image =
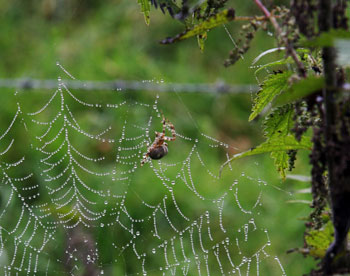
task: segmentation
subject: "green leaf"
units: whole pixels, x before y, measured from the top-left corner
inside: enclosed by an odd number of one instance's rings
[[[322,229],[309,231],[305,236],[305,239],[306,245],[309,250],[311,256],[317,258],[323,258],[329,246],[333,240],[334,230],[333,226],[331,221],[328,221],[324,226]]]
[[[322,34],[315,38],[308,41],[305,37],[304,39],[301,43],[302,46],[307,47],[330,47],[334,46],[335,40],[338,39],[349,39],[350,37],[350,32],[349,32],[345,30],[339,30],[341,29],[335,30],[333,29],[332,31],[320,33]]]
[[[279,95],[277,97],[274,106],[282,105],[296,101],[304,98],[320,90],[325,86],[324,77],[310,76],[309,77],[305,79],[301,79],[301,80],[293,84],[285,91]]]
[[[150,23],[150,17],[149,15],[151,6],[150,4],[150,0],[138,0],[138,4],[141,6],[141,10],[144,15],[145,21],[148,26]]]
[[[270,115],[266,117],[264,124],[264,134],[268,141],[282,139],[285,137],[290,136],[294,138],[296,143],[297,142],[291,130],[294,124],[293,118],[294,114],[293,105],[285,105],[285,106],[274,109]],[[275,151],[271,152],[271,156],[274,160],[275,167],[281,176],[284,181],[286,178],[286,173],[289,168],[289,160],[290,158],[287,151]]]
[[[271,156],[274,160],[274,164],[278,172],[283,180],[287,179],[286,178],[286,171],[288,170],[289,166],[289,156],[287,153],[287,151],[274,151],[276,152],[271,152]]]
[[[271,157],[274,159],[274,163],[283,180],[286,178],[286,172],[289,167],[289,155],[286,153],[290,150],[298,150],[300,149],[311,150],[312,144],[310,137],[304,135],[299,142],[291,131],[294,124],[293,117],[294,112],[291,105],[287,105],[276,109],[266,119],[264,123],[265,127],[265,136],[267,140],[255,148],[249,150],[235,155],[228,161],[224,165],[229,162],[245,157],[265,153],[271,153]]]
[[[183,32],[179,34],[172,38],[167,38],[160,42],[163,44],[170,44],[189,38],[194,36],[201,35],[214,28],[222,25],[229,22],[230,21],[234,20],[235,16],[234,10],[232,9],[227,9],[210,17],[202,22]]]
[[[296,140],[294,136],[293,135],[289,135],[281,139],[271,139],[261,144],[260,145],[245,152],[240,153],[233,156],[230,160],[231,161],[239,159],[243,157],[255,155],[264,153],[293,150],[302,149],[311,150],[312,146],[310,139],[307,137],[303,137],[300,142]]]
[[[253,106],[251,115],[249,117],[249,121],[253,120],[275,97],[288,88],[288,80],[293,73],[287,70],[286,72],[274,74],[270,74],[267,78],[263,83],[254,101],[254,106]]]
[[[151,2],[155,8],[161,7],[160,8],[164,14],[167,11],[173,17],[178,13],[182,10],[181,9],[176,3],[176,1],[172,0],[154,0]]]
[[[266,68],[268,68],[276,66],[284,65],[288,64],[292,64],[294,62],[292,58],[291,57],[287,57],[289,58],[283,59],[269,63],[259,66],[259,68],[255,71],[255,75],[262,70]]]
[[[285,105],[285,106],[274,109],[272,113],[267,116],[264,122],[264,135],[267,139],[271,139],[284,137],[290,134],[290,131],[294,124],[293,117],[294,113],[293,106],[291,105]]]
[[[203,51],[204,53],[205,40],[206,42],[207,36],[207,32],[205,32],[202,34],[197,35],[198,45],[202,53]]]

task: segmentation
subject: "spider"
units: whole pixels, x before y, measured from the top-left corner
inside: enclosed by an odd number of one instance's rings
[[[168,144],[164,141],[174,141],[176,138],[176,134],[174,125],[168,120],[167,121],[163,115],[162,123],[163,127],[163,128],[162,132],[155,132],[156,136],[154,141],[150,147],[148,147],[146,154],[145,154],[143,159],[141,162],[141,166],[142,166],[150,159],[148,158],[155,159],[160,159],[165,156],[168,152]],[[170,127],[172,136],[171,137],[165,136],[166,125]]]

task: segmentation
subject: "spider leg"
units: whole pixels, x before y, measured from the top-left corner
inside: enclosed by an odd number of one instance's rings
[[[149,159],[149,149],[146,154],[144,156],[143,160],[141,162],[141,168]]]
[[[165,136],[164,139],[164,140],[169,141],[174,141],[176,138],[176,134],[174,125],[168,120],[166,123],[167,126],[169,126],[171,131],[172,137]]]
[[[149,146],[149,142],[147,142],[147,151],[144,155],[144,157],[141,162],[141,167],[149,160],[149,156],[151,149],[153,145]]]
[[[167,123],[165,118],[163,114],[162,116],[163,117],[162,122],[163,128],[162,132],[165,136],[165,132]]]

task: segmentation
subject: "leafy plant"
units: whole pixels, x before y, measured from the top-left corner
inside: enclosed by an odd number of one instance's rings
[[[259,0],[254,0],[255,4],[262,11],[263,16],[254,15],[253,17],[236,15],[233,9],[227,7],[227,0],[208,0],[194,3],[190,1],[182,1],[176,12],[171,12],[174,18],[182,21],[185,25],[185,31],[173,37],[162,40],[163,45],[173,43],[197,36],[200,48],[202,51],[209,31],[230,22],[243,21],[250,22],[242,27],[237,46],[231,51],[229,59],[225,61],[226,67],[233,64],[248,51],[254,37],[254,33],[259,29],[267,30],[273,28],[278,50],[284,50],[286,54],[285,58],[261,66],[256,72],[268,72],[254,101],[250,121],[267,112],[264,124],[265,142],[245,152],[235,155],[222,166],[221,170],[232,161],[247,156],[269,152],[281,177],[285,180],[288,169],[293,169],[297,151],[301,149],[310,151],[310,157],[312,182],[313,210],[309,218],[311,227],[306,238],[307,251],[309,255],[322,260],[320,269],[312,271],[310,275],[327,275],[350,272],[349,254],[347,250],[347,235],[350,225],[350,190],[349,186],[350,150],[350,96],[342,91],[348,87],[344,67],[348,67],[348,62],[344,62],[348,54],[349,34],[348,19],[346,13],[347,1],[316,0],[292,0],[288,8],[274,7],[271,11]],[[333,234],[331,224],[323,221],[321,216],[327,205],[331,207],[335,239],[329,246]],[[175,2],[162,0],[162,6],[172,10]],[[336,64],[336,46],[338,46],[341,59],[337,60],[343,67]],[[276,71],[270,69],[275,67],[280,68]],[[278,107],[270,110],[272,106]]]

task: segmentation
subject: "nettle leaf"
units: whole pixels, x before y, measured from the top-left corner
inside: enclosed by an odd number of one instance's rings
[[[205,42],[207,38],[207,32],[205,32],[199,35],[197,35],[198,45],[202,53],[204,50]]]
[[[157,9],[159,5],[159,7],[164,14],[166,11],[167,10],[169,14],[173,17],[181,11],[181,9],[177,6],[176,1],[172,0],[151,0],[151,4]]]
[[[234,160],[249,156],[265,153],[271,153],[271,156],[274,160],[275,165],[283,180],[286,178],[286,172],[289,168],[289,158],[288,151],[302,149],[307,150],[311,150],[312,144],[310,137],[304,135],[299,142],[291,131],[293,124],[293,110],[292,105],[287,105],[276,109],[266,119],[264,123],[265,127],[265,136],[267,140],[258,146],[247,151],[235,155],[228,161],[225,164]]]
[[[287,89],[289,85],[288,80],[291,76],[293,72],[287,71],[275,74],[270,74],[267,78],[262,84],[260,89],[254,101],[254,106],[253,106],[251,115],[249,117],[249,121],[253,120],[268,104],[272,102],[273,99],[283,91]]]
[[[293,121],[294,109],[293,111],[292,105],[285,105],[285,106],[274,109],[272,113],[267,116],[264,123],[264,135],[267,139],[271,139],[278,138],[286,136],[290,134],[290,130],[293,126],[294,122]]]
[[[230,21],[234,20],[235,16],[235,13],[233,9],[227,9],[212,16],[202,22],[183,32],[179,34],[172,38],[171,37],[167,38],[160,42],[162,44],[170,44],[199,35],[203,35],[205,33],[209,31],[209,30],[222,25],[229,22]]]
[[[289,135],[279,139],[273,138],[275,139],[270,139],[256,147],[244,152],[235,155],[229,160],[230,162],[244,157],[251,156],[264,153],[293,150],[302,149],[311,150],[312,146],[312,145],[311,141],[309,137],[302,137],[301,141],[297,141],[294,136],[294,135],[291,134]]]
[[[332,242],[334,238],[334,229],[331,220],[329,220],[321,229],[317,230],[312,230],[306,233],[305,237],[305,241],[306,245],[309,250],[311,256],[317,258],[323,258],[328,248]]]
[[[324,77],[310,76],[309,77],[305,79],[301,79],[301,80],[293,84],[285,91],[276,97],[275,106],[279,105],[283,105],[289,103],[299,100],[300,100],[316,92],[321,90],[324,86],[325,84]]]
[[[264,124],[264,134],[268,141],[281,139],[282,141],[286,137],[290,137],[289,143],[298,143],[293,133],[291,133],[291,130],[294,125],[294,119],[293,121],[294,111],[292,105],[287,105],[275,109],[270,115],[266,117]],[[290,165],[289,164],[290,155],[289,157],[288,151],[273,151],[270,156],[274,159],[274,163],[276,168],[283,180],[287,179],[286,178],[286,173],[289,169]],[[307,144],[307,140],[303,141]],[[296,150],[297,148],[291,149]]]
[[[254,72],[255,75],[262,70],[268,68],[290,64],[292,64],[294,63],[293,59],[289,56],[290,57],[286,58],[276,61],[272,62],[262,65],[260,65],[258,69]]]
[[[144,15],[145,21],[148,26],[150,23],[150,17],[149,15],[151,6],[150,4],[150,0],[138,0],[138,4],[141,6],[141,10]]]

